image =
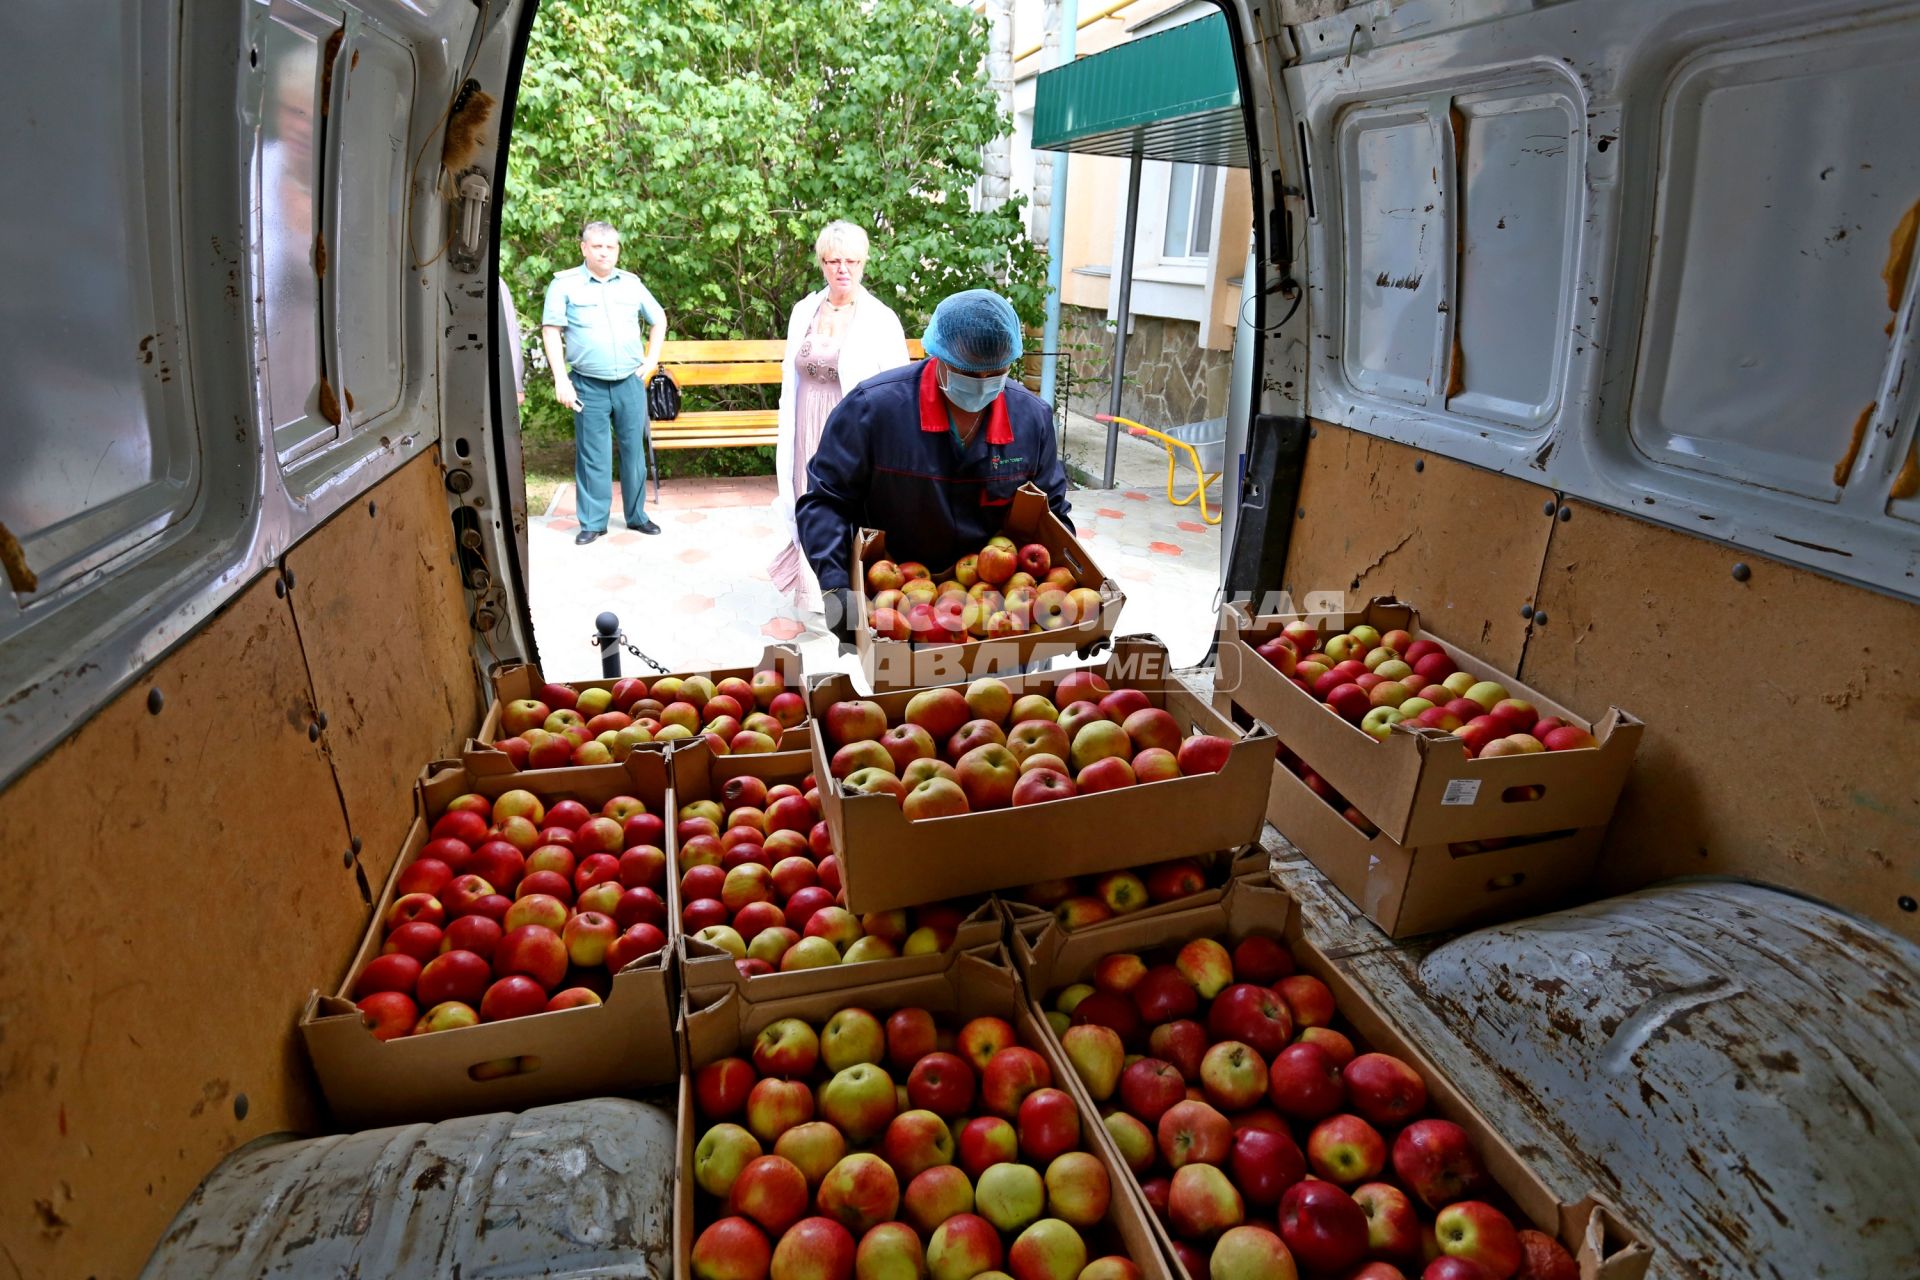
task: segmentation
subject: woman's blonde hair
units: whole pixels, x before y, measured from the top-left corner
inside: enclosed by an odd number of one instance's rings
[[[828,223],[821,231],[816,239],[815,250],[817,260],[824,260],[830,250],[838,248],[864,261],[868,257],[869,243],[867,235],[860,226],[844,220],[835,220]]]

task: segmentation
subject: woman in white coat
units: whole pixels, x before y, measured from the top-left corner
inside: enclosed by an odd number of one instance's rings
[[[808,485],[808,468],[828,417],[843,395],[869,376],[910,362],[903,327],[894,312],[860,285],[868,255],[868,238],[860,226],[837,220],[827,224],[816,240],[816,255],[826,287],[803,298],[792,311],[784,356],[776,449],[777,501],[788,529],[788,542],[769,568],[773,583],[807,610],[819,611],[819,589],[799,545],[794,518],[795,504]]]

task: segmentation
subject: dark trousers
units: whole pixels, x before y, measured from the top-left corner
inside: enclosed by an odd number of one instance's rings
[[[581,529],[605,532],[610,514],[613,441],[618,441],[620,478],[626,524],[632,528],[645,521],[646,441],[648,422],[645,388],[636,376],[611,381],[573,372],[570,378],[582,404],[574,413],[576,448],[576,510]]]

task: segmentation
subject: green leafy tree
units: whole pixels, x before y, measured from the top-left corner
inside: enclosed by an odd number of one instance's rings
[[[783,338],[792,305],[821,283],[811,250],[820,227],[835,217],[857,222],[873,241],[865,282],[917,334],[939,298],[959,288],[997,286],[1030,325],[1041,321],[1045,260],[1025,236],[1018,201],[981,213],[969,205],[984,143],[1008,129],[980,70],[986,47],[985,19],[951,0],[755,0],[546,0],[535,23],[517,108],[503,223],[502,269],[531,326],[552,273],[578,263],[578,228],[591,217],[611,221],[623,234],[622,264],[641,276],[668,310],[674,339]],[[546,379],[529,378],[528,417],[555,410]],[[734,404],[764,392],[743,388]]]

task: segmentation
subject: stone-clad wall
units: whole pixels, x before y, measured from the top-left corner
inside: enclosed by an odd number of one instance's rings
[[[1128,344],[1121,415],[1160,429],[1225,415],[1227,408],[1232,352],[1200,349],[1196,322],[1137,315]],[[1107,412],[1110,404],[1110,369],[1115,336],[1108,332],[1104,311],[1063,305],[1061,313],[1062,344],[1071,362],[1071,409],[1090,415]]]

